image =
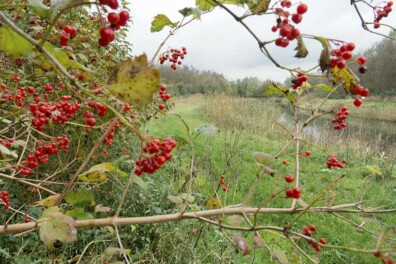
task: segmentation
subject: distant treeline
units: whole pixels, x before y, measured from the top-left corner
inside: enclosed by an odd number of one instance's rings
[[[271,85],[274,82],[270,80],[261,80],[255,77],[247,77],[233,81],[228,80],[221,74],[211,71],[202,71],[190,66],[186,66],[180,67],[175,71],[168,66],[159,66],[161,76],[174,93],[181,95],[194,94],[199,93],[204,94],[223,93],[236,96],[245,97],[263,97],[265,88]],[[357,63],[351,66],[361,80],[361,84],[365,87],[369,88],[371,95],[385,97],[396,96],[396,41],[389,39],[384,39],[375,45],[355,57],[364,55],[368,59],[366,64],[368,71],[364,74],[359,74]],[[327,78],[310,78],[309,82],[313,85],[320,83],[328,83]],[[284,81],[283,85],[287,87],[291,87],[291,77]],[[346,97],[345,93],[340,92],[336,97]],[[396,33],[391,33],[390,37],[396,37]]]

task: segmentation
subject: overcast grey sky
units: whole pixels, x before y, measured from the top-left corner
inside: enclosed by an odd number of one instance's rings
[[[259,50],[257,43],[248,32],[227,13],[223,10],[217,8],[212,12],[203,16],[201,21],[195,21],[178,31],[166,44],[164,48],[171,47],[180,48],[184,46],[189,50],[184,63],[202,70],[212,70],[224,74],[227,78],[232,80],[250,76],[265,79],[269,78],[275,80],[282,81],[288,76],[288,72],[277,69]],[[381,39],[381,37],[363,30],[360,25],[360,21],[349,0],[304,0],[309,8],[302,21],[297,27],[303,33],[312,34],[344,40],[348,42],[355,42],[358,51],[362,51]],[[151,57],[159,45],[170,31],[166,29],[158,33],[150,33],[151,22],[157,14],[165,14],[173,21],[179,21],[182,17],[177,11],[185,7],[194,7],[195,0],[152,0],[148,1],[131,1],[131,12],[133,19],[133,24],[129,35],[129,39],[133,45],[133,49],[135,56],[144,52]],[[275,58],[280,62],[291,67],[300,67],[305,68],[316,65],[322,46],[316,41],[306,41],[310,54],[306,59],[294,59],[296,41],[292,41],[286,49],[274,46],[270,48]],[[275,15],[266,15],[254,18],[250,18],[246,21],[256,33],[264,40],[275,39],[278,34],[271,32],[271,28],[275,23]],[[373,20],[371,10],[364,10],[367,20]],[[385,21],[389,24],[395,24],[396,18],[392,16]],[[294,12],[296,7],[290,8],[290,12]],[[382,33],[386,34],[388,30],[382,29]]]

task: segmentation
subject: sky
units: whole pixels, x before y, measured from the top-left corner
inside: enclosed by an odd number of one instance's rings
[[[247,77],[257,77],[263,80],[269,79],[281,82],[291,74],[286,71],[276,68],[260,51],[257,43],[249,33],[227,13],[217,7],[215,10],[202,16],[201,21],[194,21],[181,29],[165,44],[164,49],[186,47],[188,52],[183,64],[202,70],[209,70],[224,74],[227,79],[232,80]],[[370,33],[362,29],[360,21],[349,0],[306,0],[302,1],[308,5],[308,11],[304,16],[303,21],[296,27],[303,33],[343,40],[355,43],[357,52],[364,50],[381,40],[381,36]],[[131,1],[130,5],[133,24],[128,35],[128,40],[132,43],[134,55],[139,55],[144,52],[151,58],[160,44],[165,38],[169,32],[169,27],[158,33],[150,33],[151,22],[157,14],[166,14],[172,22],[180,21],[182,17],[177,11],[186,7],[194,7],[196,0],[151,0],[149,1]],[[321,51],[321,43],[311,40],[305,42],[310,53],[306,59],[300,59],[294,58],[296,41],[291,42],[286,49],[270,45],[270,50],[273,56],[282,64],[292,68],[301,67],[306,69],[316,65]],[[247,23],[262,40],[271,40],[277,38],[278,34],[271,31],[271,27],[275,24],[276,17],[272,15],[265,15],[247,19]],[[365,9],[361,9],[369,22],[373,19],[372,11]],[[395,16],[390,16],[386,22],[394,25],[396,21]],[[232,7],[233,11],[242,14],[244,10]],[[382,29],[378,31],[387,35],[388,30]],[[291,13],[295,11],[297,4],[290,8]]]

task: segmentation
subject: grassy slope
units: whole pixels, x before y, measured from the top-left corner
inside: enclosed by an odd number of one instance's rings
[[[267,120],[279,113],[265,103],[261,105],[248,99],[239,99],[238,104],[231,99],[219,97],[213,100],[201,97],[190,97],[177,101],[175,109],[192,128],[208,122],[208,117],[203,114],[203,108],[212,116],[210,121],[221,128],[222,132],[216,136],[198,136],[195,141],[197,158],[196,167],[197,175],[192,190],[209,196],[213,193],[219,176],[225,171],[226,179],[230,181],[230,190],[227,194],[219,193],[224,203],[240,204],[254,180],[257,168],[252,157],[253,151],[262,151],[268,153],[276,153],[289,136],[281,129]],[[358,201],[363,198],[373,201],[370,205],[390,204],[395,197],[394,175],[381,178],[367,173],[359,156],[349,152],[349,163],[346,170],[322,171],[329,153],[335,153],[340,157],[346,157],[344,150],[330,149],[319,149],[303,143],[303,149],[310,149],[313,153],[310,158],[301,157],[302,196],[305,201],[311,201],[334,180],[343,173],[346,177],[336,188],[325,196],[318,204],[325,204],[327,200],[334,199],[334,204]],[[371,235],[331,214],[306,215],[294,226],[297,231],[304,225],[316,224],[317,228],[315,238],[325,237],[331,245],[359,248],[375,248],[376,240]],[[253,194],[250,204],[258,204],[270,194],[273,185],[276,190],[287,188],[282,179],[286,173],[293,173],[294,164],[291,147],[281,159],[289,160],[288,166],[283,166],[280,161],[273,166],[278,172],[275,178],[265,177]],[[313,258],[323,263],[375,263],[375,257],[368,255],[332,250],[324,250],[318,255],[303,241],[297,242]],[[343,216],[354,222],[376,232],[382,228],[396,226],[396,218],[393,214],[383,215],[352,215],[344,214]],[[304,257],[285,239],[280,239],[278,234],[260,232],[272,250],[284,250],[292,263],[308,263],[308,260]],[[151,127],[152,134],[184,136],[182,123],[174,116],[168,116]],[[287,224],[295,216],[273,215],[260,216],[263,223],[282,226]],[[254,250],[256,263],[270,263],[268,251]],[[290,206],[290,200],[280,198],[270,201],[269,207]],[[232,257],[238,263],[250,263],[253,257],[242,257],[231,249]],[[212,228],[207,237],[209,245],[219,239],[219,234]],[[230,158],[228,167],[226,159],[232,148],[238,148],[238,153]],[[198,246],[194,254],[202,256],[203,247]],[[200,258],[199,263],[211,263]],[[225,260],[225,254],[218,258]],[[243,234],[247,236],[251,241],[251,235]],[[228,115],[233,120],[226,120]]]

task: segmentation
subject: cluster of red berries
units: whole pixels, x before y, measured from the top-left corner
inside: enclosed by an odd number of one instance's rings
[[[346,164],[347,162],[346,160],[342,160],[342,162],[340,163],[335,155],[331,155],[328,160],[326,164],[327,164],[327,168],[331,169],[333,167],[343,168],[345,167],[341,164]]]
[[[344,122],[346,120],[349,114],[348,108],[345,106],[344,106],[335,114],[335,118],[332,121],[332,123],[338,123],[334,127],[335,130],[339,130],[344,128],[348,125]]]
[[[168,60],[171,64],[171,68],[176,71],[177,65],[182,65],[182,61],[187,53],[187,49],[184,47],[183,46],[181,50],[179,49],[172,48],[167,51],[160,56],[159,58],[160,64],[162,64]]]
[[[6,210],[9,209],[10,205],[9,199],[9,195],[8,191],[4,191],[0,192],[0,198],[4,203],[4,207],[2,207]]]
[[[222,188],[225,193],[228,189],[229,187],[229,184],[226,184],[225,179],[224,181],[225,177],[226,176],[222,175],[220,177],[219,185],[223,186],[223,188]]]
[[[122,10],[120,13],[114,12],[109,13],[107,18],[110,24],[110,25],[101,28],[100,31],[100,39],[98,40],[99,46],[106,46],[115,39],[115,31],[119,30],[121,27],[126,25],[129,18],[129,12],[126,10]],[[117,2],[117,6],[118,8],[118,4]]]
[[[34,151],[34,154],[28,155],[27,159],[25,161],[21,162],[22,166],[22,168],[20,172],[21,174],[26,176],[30,174],[32,169],[36,168],[40,164],[48,162],[50,156],[58,154],[59,151],[67,152],[68,148],[69,140],[67,136],[62,136],[64,137],[58,137],[56,138],[56,142],[38,147],[38,149]]]
[[[168,101],[171,97],[171,95],[167,93],[166,92],[166,85],[161,83],[160,88],[159,94],[163,102],[164,102]],[[165,105],[163,104],[159,104],[158,107],[160,111],[161,109],[161,111],[165,109]]]
[[[85,118],[84,121],[85,124],[91,127],[95,126],[96,124],[96,119],[94,118],[94,114],[91,112],[87,110],[86,109],[83,113],[83,117]]]
[[[64,31],[61,35],[60,38],[60,45],[63,46],[67,46],[69,40],[74,38],[77,33],[77,31],[76,27],[69,25],[67,25],[63,27]]]
[[[99,3],[102,5],[106,5],[113,9],[117,9],[119,6],[118,0],[99,0]]]
[[[29,223],[31,221],[31,217],[29,215],[25,215],[24,223],[25,221],[25,223]]]
[[[13,139],[8,139],[4,140],[0,138],[0,145],[2,145],[8,148],[12,146],[12,145],[15,140]]]
[[[23,104],[23,99],[27,97],[27,95],[24,87],[18,88],[17,92],[15,95],[9,90],[5,84],[1,84],[0,87],[4,90],[1,96],[0,100],[0,104],[7,102],[5,101],[16,102],[17,106],[21,107]]]
[[[330,54],[333,58],[330,58],[330,68],[334,68],[336,67],[340,69],[344,69],[346,66],[346,62],[350,59],[352,58],[353,54],[352,52],[355,48],[355,44],[351,42],[352,43],[347,43],[343,45],[337,49],[333,49]]]
[[[31,112],[34,117],[31,122],[34,127],[40,131],[44,130],[46,123],[47,125],[51,119],[53,123],[59,123],[63,124],[72,118],[75,114],[78,109],[80,109],[80,104],[75,102],[67,102],[72,98],[69,96],[61,96],[62,102],[52,103],[48,102],[32,103],[29,106]]]
[[[286,193],[286,197],[289,198],[299,199],[301,195],[301,189],[298,187],[294,187],[296,188],[287,188],[285,192]],[[286,178],[285,179],[286,181]]]
[[[356,85],[354,88],[353,92],[352,92],[353,94],[361,96],[363,98],[367,97],[369,94],[369,89],[363,87],[359,85]],[[361,106],[363,103],[362,99],[358,98],[354,100],[354,105],[357,107]]]
[[[270,29],[273,32],[277,32],[279,28],[279,38],[275,40],[275,45],[282,47],[286,47],[290,44],[288,43],[301,35],[300,31],[292,25],[291,25],[289,20],[290,12],[283,8],[291,8],[291,1],[287,0],[282,0],[280,3],[281,7],[276,8],[275,11],[278,17],[276,22],[278,23]],[[297,8],[296,13],[292,14],[291,19],[296,25],[301,22],[303,18],[303,14],[307,12],[308,8],[306,4],[301,3]]]
[[[114,137],[115,135],[115,130],[118,130],[120,128],[120,124],[117,122],[115,125],[110,131],[107,135],[105,139],[103,140],[103,144],[105,144],[109,146],[112,146]]]
[[[142,151],[149,156],[141,157],[135,162],[136,166],[134,173],[139,176],[143,173],[147,173],[152,174],[161,167],[164,163],[172,158],[171,152],[176,146],[176,141],[170,138],[166,138],[162,141],[156,140],[148,141]]]
[[[293,83],[292,88],[295,89],[296,89],[302,86],[303,83],[307,81],[307,76],[301,73],[298,73],[297,78],[292,79],[291,83],[292,82]]]
[[[106,115],[108,109],[107,106],[106,106],[99,102],[89,101],[88,104],[88,106],[98,111],[98,116],[103,117]]]
[[[376,7],[375,14],[374,24],[374,28],[376,29],[380,27],[380,20],[385,17],[389,17],[388,16],[392,11],[393,1],[388,1],[385,6],[380,7]]]
[[[316,227],[315,225],[311,225],[308,227],[309,226],[304,226],[302,232],[303,235],[310,237],[312,236],[312,233],[316,231]],[[313,247],[316,251],[320,251],[321,249],[320,245],[317,243],[310,240],[311,239],[306,239],[307,243]],[[324,238],[320,238],[319,243],[320,241],[320,244],[326,244],[326,239]]]

